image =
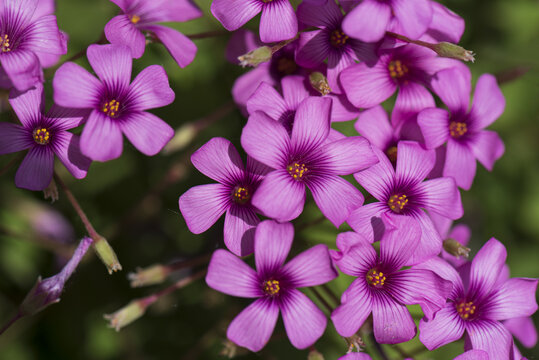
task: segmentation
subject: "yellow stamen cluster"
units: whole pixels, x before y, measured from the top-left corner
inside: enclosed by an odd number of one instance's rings
[[[338,29],[336,29],[331,33],[330,38],[330,42],[332,46],[338,48],[343,46],[349,38],[348,36],[344,34],[342,30]]]
[[[119,111],[120,103],[116,100],[112,100],[104,103],[102,110],[104,113],[113,118],[118,116],[119,115]]]
[[[468,130],[467,127],[466,123],[462,122],[460,122],[452,121],[449,126],[449,129],[451,137],[455,138],[459,138],[466,134]]]
[[[134,14],[130,16],[129,15],[130,20],[133,24],[137,24],[140,20],[141,19],[139,15]]]
[[[268,280],[264,282],[263,289],[266,294],[272,296],[274,296],[279,293],[280,289],[280,284],[278,280]]]
[[[33,132],[33,138],[36,143],[41,145],[45,145],[49,143],[50,139],[50,135],[49,131],[45,128],[36,128]]]
[[[246,187],[236,186],[233,191],[232,197],[235,202],[240,204],[244,204],[248,201],[250,197],[250,193],[248,188]]]
[[[308,169],[305,164],[300,164],[296,162],[294,162],[287,166],[287,170],[292,177],[296,180],[302,179],[304,175],[305,176],[308,171]]]
[[[386,276],[381,272],[380,272],[375,269],[372,269],[367,273],[366,277],[368,284],[372,286],[377,287],[379,288],[383,286],[386,280]]]
[[[458,313],[462,319],[467,320],[474,314],[476,310],[476,306],[471,301],[469,302],[462,301],[458,303],[455,306]]]
[[[0,36],[0,48],[2,52],[7,52],[11,51],[11,47],[9,38],[7,34],[2,35],[4,36]]]
[[[403,64],[400,60],[394,60],[389,63],[388,68],[391,77],[395,79],[397,78],[401,78],[408,73],[409,70],[408,70],[407,66]]]
[[[276,67],[278,72],[283,75],[290,75],[294,73],[297,69],[297,65],[293,59],[291,58],[286,57],[282,57],[277,60],[277,65]]]
[[[394,163],[396,163],[397,159],[397,150],[398,152],[397,146],[392,146],[386,150],[386,154],[391,162]]]
[[[392,211],[396,213],[400,213],[402,211],[409,201],[409,200],[405,194],[401,195],[395,194],[390,197],[388,201],[388,205]]]

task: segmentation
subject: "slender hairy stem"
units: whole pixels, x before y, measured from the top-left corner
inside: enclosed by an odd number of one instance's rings
[[[385,352],[381,344],[378,343],[374,337],[374,335],[375,334],[371,333],[371,340],[373,344],[380,356],[383,360],[389,360],[389,358]]]
[[[171,272],[186,268],[191,267],[207,264],[211,258],[212,254],[206,254],[195,258],[181,261],[174,262],[166,266],[170,272]]]
[[[324,305],[331,315],[334,309],[326,300],[320,293],[316,288],[312,287],[310,289],[318,300]]]
[[[203,39],[216,37],[231,34],[230,32],[221,30],[212,30],[214,31],[209,31],[195,34],[191,34],[187,35],[186,36],[191,39]]]
[[[399,353],[402,357],[404,359],[408,358],[412,358],[412,355],[402,348],[399,344],[395,344],[394,346],[393,344],[393,349]]]
[[[184,287],[201,278],[206,274],[207,270],[205,269],[186,277],[180,280],[174,284],[166,288],[148,296],[141,299],[139,301],[146,306],[148,306],[154,303],[159,299],[175,291]]]
[[[1,169],[0,170],[0,176],[4,175],[6,172],[24,156],[24,153],[21,153],[16,156],[10,161]]]
[[[417,40],[413,40],[405,36],[396,33],[390,32],[389,31],[385,33],[390,36],[405,42],[414,44],[432,49],[432,47],[436,44],[426,42],[424,41]]]
[[[322,289],[327,293],[335,304],[337,307],[340,303],[340,299],[339,298],[327,284],[323,284],[322,286],[321,284]]]
[[[0,335],[1,335],[14,323],[23,316],[19,312],[9,320],[0,330]]]

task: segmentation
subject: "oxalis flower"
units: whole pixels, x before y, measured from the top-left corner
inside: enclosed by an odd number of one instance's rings
[[[3,0],[0,4],[0,65],[15,88],[21,91],[26,90],[39,82],[43,81],[41,62],[48,64],[50,56],[67,54],[66,38],[59,32],[55,15],[47,15],[40,8],[35,17],[38,0]]]
[[[247,124],[243,130],[241,138],[242,146],[248,154],[272,169],[262,181],[251,202],[267,216],[280,221],[289,221],[299,216],[303,210],[306,187],[310,188],[315,201],[324,215],[337,227],[346,219],[351,211],[364,203],[360,191],[338,175],[347,175],[367,168],[377,162],[367,140],[360,137],[350,137],[334,141],[327,141],[330,130],[330,115],[331,99],[310,97],[301,102],[297,109],[290,136],[283,125],[259,111],[250,116]]]
[[[56,155],[72,175],[78,179],[84,178],[92,161],[81,153],[79,145],[79,137],[67,131],[80,125],[83,119],[81,112],[53,106],[48,113],[44,114],[44,106],[43,87],[39,82],[35,87],[23,93],[15,90],[11,91],[9,101],[22,125],[7,123],[0,123],[0,155],[29,149],[28,153],[24,159],[16,174],[15,183],[18,187],[34,190],[44,190],[52,180],[54,168],[54,156]]]
[[[460,194],[453,178],[439,178],[423,181],[435,164],[435,155],[433,151],[424,150],[418,143],[409,141],[399,141],[397,148],[397,161],[395,170],[389,160],[380,150],[373,148],[379,159],[379,163],[366,170],[353,174],[357,181],[378,201],[357,208],[350,215],[347,221],[354,230],[370,240],[378,241],[383,231],[383,225],[379,217],[386,212],[406,218],[411,222],[418,222],[422,231],[420,243],[406,265],[416,264],[432,256],[439,254],[442,248],[442,240],[431,219],[422,209],[453,219],[459,219],[463,214]]]
[[[451,281],[453,285],[453,289],[444,308],[437,313],[434,319],[421,320],[419,325],[420,331],[419,340],[430,350],[434,349],[459,339],[466,333],[466,339],[465,346],[466,350],[473,349],[487,351],[490,360],[496,360],[509,359],[513,349],[513,341],[510,333],[501,321],[507,319],[530,316],[538,309],[535,294],[538,283],[537,279],[511,278],[500,283],[499,277],[503,270],[505,264],[506,252],[505,246],[493,237],[478,251],[468,270],[460,274],[446,262],[439,258],[433,258],[416,267],[432,270],[445,279]]]
[[[251,197],[255,194],[262,177],[269,169],[250,157],[247,158],[247,168],[244,168],[242,161],[235,147],[227,140],[223,138],[213,138],[204,145],[191,156],[191,160],[194,166],[207,176],[219,183],[196,186],[190,189],[179,198],[179,207],[182,214],[190,231],[197,234],[204,232],[210,227],[226,212],[224,228],[224,242],[230,251],[239,256],[245,256],[253,252],[254,232],[256,227],[260,221],[256,214],[257,210],[251,203]]]
[[[260,223],[256,229],[254,249],[256,271],[232,254],[224,250],[217,250],[213,255],[209,265],[206,281],[211,288],[233,296],[257,299],[241,312],[230,324],[227,331],[227,337],[235,343],[254,351],[260,351],[270,339],[278,317],[281,311],[287,335],[294,346],[303,349],[313,344],[324,332],[327,321],[325,316],[307,296],[296,288],[320,285],[336,278],[337,274],[331,263],[327,247],[321,244],[301,253],[283,266],[292,244],[293,238],[293,226],[289,223],[278,223],[269,219]]]
[[[502,141],[496,132],[484,129],[492,123],[503,113],[505,105],[505,99],[498,86],[494,76],[487,74],[482,75],[477,82],[472,106],[469,110],[469,102],[471,90],[471,75],[467,66],[440,71],[432,82],[432,87],[448,107],[449,112],[443,109],[433,108],[426,109],[420,112],[417,119],[425,140],[426,148],[437,148],[447,142],[446,156],[443,172],[443,176],[450,176],[454,178],[458,186],[466,190],[470,189],[476,172],[476,159],[491,172],[493,168],[495,161],[503,155],[505,148]]]
[[[131,83],[132,58],[128,47],[116,45],[90,45],[87,50],[88,60],[99,79],[97,79],[87,71],[75,63],[67,62],[58,69],[53,80],[54,96],[55,102],[66,107],[92,110],[81,135],[81,151],[93,160],[106,161],[117,158],[121,155],[123,147],[122,132],[137,149],[146,155],[156,155],[174,135],[174,130],[164,121],[145,110],[170,104],[174,99],[174,93],[169,86],[167,75],[162,66],[152,65],[144,69]]]
[[[146,44],[146,38],[144,32],[148,32],[163,43],[180,67],[185,67],[193,61],[197,50],[196,45],[186,36],[174,29],[157,24],[163,22],[182,22],[194,19],[202,16],[202,11],[188,0],[110,0],[122,9],[123,14],[117,15],[108,22],[104,29],[107,40],[113,44],[124,45],[130,48],[132,57],[139,58],[143,55]]]
[[[420,304],[427,318],[432,319],[445,304],[447,296],[451,290],[451,283],[443,279],[432,271],[415,268],[400,270],[408,262],[420,242],[421,230],[417,223],[409,223],[404,218],[393,215],[383,215],[382,220],[386,229],[380,243],[380,255],[378,255],[369,241],[356,233],[350,232],[338,234],[337,245],[340,251],[331,251],[331,255],[339,269],[346,274],[358,277],[343,294],[340,307],[336,308],[331,317],[338,332],[343,336],[350,336],[356,333],[368,316],[372,313],[374,335],[377,342],[393,344],[408,341],[416,335],[415,323],[405,305]]]

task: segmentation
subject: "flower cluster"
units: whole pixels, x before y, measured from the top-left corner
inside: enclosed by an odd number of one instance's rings
[[[195,186],[179,197],[179,208],[190,230],[198,234],[208,230],[225,211],[224,242],[229,251],[218,249],[210,262],[206,282],[210,287],[230,295],[257,299],[231,322],[227,335],[234,343],[257,352],[268,342],[280,311],[291,343],[301,349],[311,346],[324,332],[327,318],[296,288],[317,286],[336,278],[335,268],[356,278],[342,295],[340,305],[329,315],[338,333],[349,339],[368,321],[378,343],[395,344],[411,340],[418,330],[406,306],[419,303],[424,314],[419,326],[419,340],[430,350],[460,339],[466,334],[466,351],[458,359],[506,359],[520,356],[512,338],[512,333],[528,345],[535,344],[514,329],[536,311],[536,279],[509,278],[505,266],[506,250],[503,244],[492,237],[471,261],[467,261],[470,230],[461,223],[450,232],[451,223],[464,215],[460,191],[471,189],[477,160],[489,170],[504,153],[504,145],[497,133],[485,129],[502,114],[506,103],[493,75],[484,74],[478,79],[471,107],[471,73],[452,51],[464,31],[464,20],[436,1],[364,1],[304,0],[295,12],[287,0],[241,2],[234,0],[213,0],[211,13],[229,30],[236,30],[261,11],[260,41],[281,43],[265,48],[251,32],[240,30],[232,37],[227,56],[240,56],[244,64],[251,61],[256,68],[239,77],[232,90],[234,99],[248,119],[241,133],[241,145],[247,156],[246,168],[233,144],[222,138],[213,138],[191,156],[196,169],[219,183]],[[345,222],[354,230],[337,235],[335,251],[318,244],[283,265],[292,244],[293,226],[289,223],[301,215],[309,192],[323,216],[338,228]],[[357,136],[346,136],[331,128],[333,122],[356,120]],[[237,258],[254,253],[256,272]],[[369,358],[364,354],[348,354],[344,358]],[[381,104],[393,106],[390,118]],[[351,181],[350,174],[361,187]]]

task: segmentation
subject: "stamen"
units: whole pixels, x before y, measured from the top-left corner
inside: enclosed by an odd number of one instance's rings
[[[366,277],[368,284],[374,287],[378,288],[382,288],[386,280],[386,276],[381,272],[380,272],[375,269],[371,269],[367,274]]]
[[[233,191],[232,196],[233,200],[237,203],[240,204],[244,204],[249,200],[251,195],[248,188],[240,186],[236,186]]]
[[[449,126],[450,134],[453,138],[457,139],[461,137],[466,134],[468,130],[465,122],[460,122],[452,121]]]
[[[397,146],[392,146],[386,150],[386,154],[391,162],[394,163],[396,163],[397,159],[397,150],[398,152]]]
[[[139,15],[134,14],[130,16],[129,15],[130,20],[133,24],[137,24],[140,20],[141,19]]]
[[[0,48],[2,52],[7,52],[11,51],[11,47],[9,38],[7,34],[3,34],[5,35],[0,35]]]
[[[405,64],[404,64],[399,60],[394,60],[389,63],[388,68],[391,77],[395,79],[400,78],[401,78],[406,75],[409,71],[409,70]]]
[[[50,141],[50,132],[45,128],[36,128],[33,132],[33,138],[36,143],[40,145],[45,145],[49,143]]]
[[[403,195],[395,194],[390,197],[388,201],[388,205],[393,212],[397,213],[401,213],[404,208],[408,203],[409,200],[406,195],[402,194]]]
[[[264,282],[263,286],[263,290],[266,294],[270,296],[274,296],[278,294],[280,290],[280,284],[278,280],[268,280]]]
[[[287,170],[292,177],[296,180],[301,180],[308,172],[309,171],[305,164],[301,164],[297,162],[294,162],[287,166]]]
[[[472,320],[476,311],[476,307],[473,303],[472,301],[467,302],[464,300],[462,300],[455,305],[457,312],[462,319],[467,320]]]
[[[282,57],[278,59],[276,64],[276,68],[278,72],[282,76],[290,75],[294,73],[297,69],[297,65],[293,59],[291,58],[286,57]]]
[[[120,103],[116,100],[114,99],[107,102],[105,102],[102,108],[102,111],[110,117],[115,118],[119,116],[119,111]]]
[[[342,47],[346,43],[349,38],[347,35],[345,35],[343,31],[339,29],[336,29],[331,33],[330,38],[330,42],[333,47],[338,48]]]

